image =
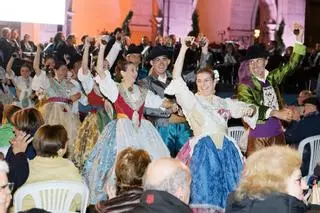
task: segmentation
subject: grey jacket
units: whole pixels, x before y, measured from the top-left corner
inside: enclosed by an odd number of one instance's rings
[[[143,79],[139,82],[140,85],[148,89],[157,95],[158,95],[162,98],[166,97],[169,98],[173,98],[170,96],[168,96],[163,93],[165,89],[169,84],[172,79],[168,73],[167,72],[168,79],[167,77],[167,82],[165,83],[162,82],[157,79],[157,76],[152,74]],[[148,120],[150,120],[154,125],[161,126],[167,126],[169,122],[168,121],[169,118],[171,114],[171,110],[166,110],[164,111],[160,109],[157,109],[145,107],[144,114]]]

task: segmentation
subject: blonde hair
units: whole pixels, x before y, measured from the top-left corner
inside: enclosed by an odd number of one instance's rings
[[[121,151],[118,156],[116,164],[115,171],[117,182],[118,191],[124,188],[137,187],[141,187],[142,185],[142,178],[144,174],[147,167],[151,161],[151,159],[149,155],[145,150],[141,149],[135,149],[130,147]]]
[[[21,111],[21,108],[17,106],[10,104],[6,104],[8,105],[4,105],[3,110],[2,124],[11,123],[11,119],[15,112],[19,111],[20,109]]]
[[[286,180],[292,175],[295,170],[300,168],[302,160],[298,151],[293,149],[286,146],[271,146],[255,152],[247,159],[243,173],[238,187],[235,194],[237,200],[239,201],[246,197],[253,199],[262,199],[266,196],[274,192],[287,193],[287,185]]]

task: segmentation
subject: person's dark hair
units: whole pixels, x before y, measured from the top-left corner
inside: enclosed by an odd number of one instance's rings
[[[115,79],[117,82],[121,82],[122,78],[121,71],[127,71],[128,66],[132,64],[133,65],[134,65],[133,63],[126,60],[127,59],[122,59],[120,60],[119,60],[116,67],[115,68]]]
[[[57,32],[54,37],[53,41],[55,42],[53,43],[56,43],[62,40],[63,36],[64,36],[63,33],[64,32]]]
[[[199,69],[196,73],[196,76],[198,76],[198,74],[205,73],[209,74],[212,78],[213,81],[215,78],[214,72],[209,68],[206,67],[204,68]]]
[[[85,39],[89,36],[88,35],[84,35],[81,37],[81,41],[84,43],[85,43]]]
[[[66,63],[67,62],[61,61],[56,61],[55,66],[56,71],[57,70],[62,66],[67,66]]]
[[[123,31],[122,28],[118,27],[114,30],[113,34],[116,35],[119,31],[121,33]]]
[[[270,44],[276,47],[278,46],[277,41],[273,40],[269,42],[271,43]]]
[[[117,192],[123,191],[127,189],[129,189],[133,187],[141,187],[142,185],[142,178],[144,174],[147,167],[151,161],[150,157],[146,151],[141,149],[134,149],[130,147],[126,149],[125,149],[119,153],[117,160],[115,169],[116,179]]]
[[[75,35],[74,34],[70,34],[67,36],[67,40],[74,39],[75,37]]]
[[[9,104],[11,105],[4,105],[3,108],[3,121],[2,119],[3,123],[5,121],[9,123],[11,123],[11,119],[15,112],[16,112],[20,110],[21,110],[21,108],[17,106],[13,105]]]
[[[21,211],[18,213],[51,213],[43,209],[33,208],[25,211]]]
[[[68,140],[68,135],[66,129],[61,125],[44,125],[37,130],[34,136],[33,145],[34,149],[35,149],[38,156],[45,157],[54,157],[58,156],[58,152],[60,149],[64,149]]]
[[[44,60],[47,61],[48,59],[52,59],[56,62],[57,61],[55,56],[51,54],[49,54],[45,56]]]
[[[42,116],[40,112],[34,108],[26,108],[28,109],[23,109],[18,111],[14,113],[11,119],[11,122],[14,127],[21,131],[23,131],[32,136],[33,136],[39,127],[44,124],[44,121]]]
[[[28,68],[31,73],[32,69],[32,68],[30,64],[26,63],[22,64],[23,65],[19,68],[23,68],[24,67]]]
[[[199,33],[195,31],[190,31],[187,36],[198,37],[198,35]]]

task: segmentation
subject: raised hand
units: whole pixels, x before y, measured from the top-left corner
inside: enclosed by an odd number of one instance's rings
[[[304,27],[300,24],[298,23],[294,23],[293,26],[293,32],[296,36],[296,40],[300,42],[303,42],[304,31]]]
[[[24,133],[26,132],[19,131],[16,136],[12,139],[10,141],[12,148],[13,153],[16,154],[21,152],[25,152],[29,143],[33,140],[33,136],[32,138],[30,134],[28,134]]]
[[[91,45],[92,40],[93,42],[93,38],[88,36],[85,40],[85,45],[86,47],[90,47]]]
[[[195,39],[195,37],[189,36],[188,36],[182,40],[181,45],[181,49],[186,49],[190,47],[194,43]]]
[[[293,117],[293,113],[291,109],[285,108],[283,109],[278,111],[276,110],[271,113],[271,116],[274,116],[280,119],[281,120],[287,121],[288,122],[292,121]]]

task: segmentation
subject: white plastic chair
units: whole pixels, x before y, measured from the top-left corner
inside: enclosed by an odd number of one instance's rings
[[[23,210],[23,199],[29,194],[33,199],[35,204],[35,208],[43,209],[51,212],[58,213],[64,213],[69,212],[70,206],[74,197],[78,194],[82,195],[81,196],[81,213],[85,213],[88,203],[89,196],[89,192],[88,188],[84,183],[71,181],[45,181],[47,182],[42,182],[27,184],[21,187],[14,195],[14,212],[18,212]]]
[[[244,133],[245,130],[243,126],[236,126],[232,127],[228,127],[228,136],[229,136],[235,139],[236,142],[240,142],[239,141],[241,137]]]
[[[320,163],[320,135],[315,135],[317,136],[313,136],[306,138],[299,143],[299,147],[298,148],[299,152],[301,155],[302,158],[304,149],[307,144],[310,144],[311,151],[310,156],[310,161],[308,173],[307,177],[309,178],[313,173],[313,171],[316,166],[319,161]]]

